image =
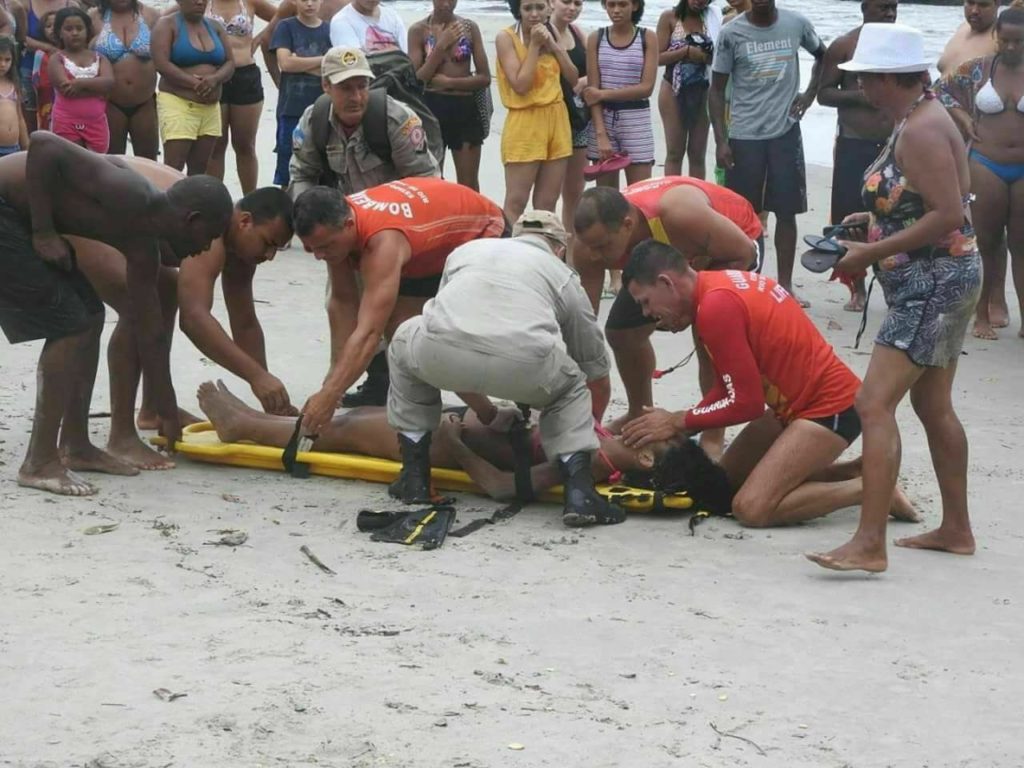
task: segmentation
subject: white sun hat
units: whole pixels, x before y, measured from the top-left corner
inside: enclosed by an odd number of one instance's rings
[[[862,26],[855,52],[852,60],[838,65],[841,70],[856,72],[879,73],[911,73],[927,71],[932,63],[925,57],[923,36],[918,30],[906,25],[894,23],[867,23]]]

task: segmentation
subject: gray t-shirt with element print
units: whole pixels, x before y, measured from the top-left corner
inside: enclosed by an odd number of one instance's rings
[[[744,13],[722,27],[715,52],[712,72],[730,75],[731,87],[729,136],[736,139],[771,139],[782,135],[790,129],[795,121],[788,113],[799,90],[800,80],[798,52],[800,46],[812,54],[822,49],[822,43],[810,22],[800,13],[778,9],[776,22],[768,27],[755,26]]]

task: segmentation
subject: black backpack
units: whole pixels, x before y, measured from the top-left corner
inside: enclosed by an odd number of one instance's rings
[[[439,163],[445,152],[439,122],[422,99],[423,87],[408,56],[399,50],[368,55],[367,59],[375,76],[369,85],[370,91],[367,108],[362,121],[364,137],[372,153],[386,161],[391,160],[391,148],[387,122],[387,95],[401,102],[415,113],[422,122],[429,151]],[[334,187],[336,181],[327,161],[326,149],[331,105],[330,97],[324,93],[314,103],[310,125],[312,140],[322,159],[324,174],[320,182]]]

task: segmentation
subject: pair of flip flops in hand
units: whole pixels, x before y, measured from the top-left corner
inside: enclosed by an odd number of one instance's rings
[[[589,181],[594,180],[606,173],[617,172],[626,168],[632,163],[631,158],[626,154],[621,154],[615,153],[605,160],[595,162],[585,167],[583,171],[584,178]]]
[[[837,263],[847,252],[847,248],[841,245],[837,240],[837,236],[843,236],[858,228],[861,225],[844,225],[840,224],[824,228],[822,236],[812,235],[804,235],[803,242],[811,248],[801,255],[801,264],[809,271],[816,273],[823,273],[834,268]]]

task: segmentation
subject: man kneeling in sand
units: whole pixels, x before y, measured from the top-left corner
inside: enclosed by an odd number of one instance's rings
[[[596,493],[591,470],[593,452],[599,447],[593,421],[601,418],[610,396],[609,367],[604,340],[578,276],[561,261],[568,238],[557,216],[547,211],[526,212],[516,224],[512,239],[474,241],[453,250],[447,259],[436,296],[424,306],[422,315],[406,320],[395,333],[388,350],[391,384],[388,401],[388,421],[399,433],[403,465],[399,478],[388,490],[407,503],[430,501],[430,438],[441,422],[441,389],[457,392],[479,415],[493,407],[486,395],[540,408],[540,433],[546,455],[556,460],[564,481],[563,523],[569,526],[622,523],[625,512]]]
[[[763,527],[804,522],[862,502],[860,463],[833,464],[862,431],[853,402],[861,381],[836,355],[794,298],[774,281],[752,272],[694,272],[679,251],[649,239],[634,249],[624,275],[629,290],[646,314],[674,333],[694,325],[699,341],[705,345],[715,368],[716,384],[699,405],[682,413],[653,408],[624,426],[625,444],[639,448],[651,443],[699,433],[703,429],[725,427],[750,422],[729,446],[720,462],[736,491],[732,506],[733,515],[744,526]],[[889,513],[898,520],[919,521],[918,515],[898,488]]]

